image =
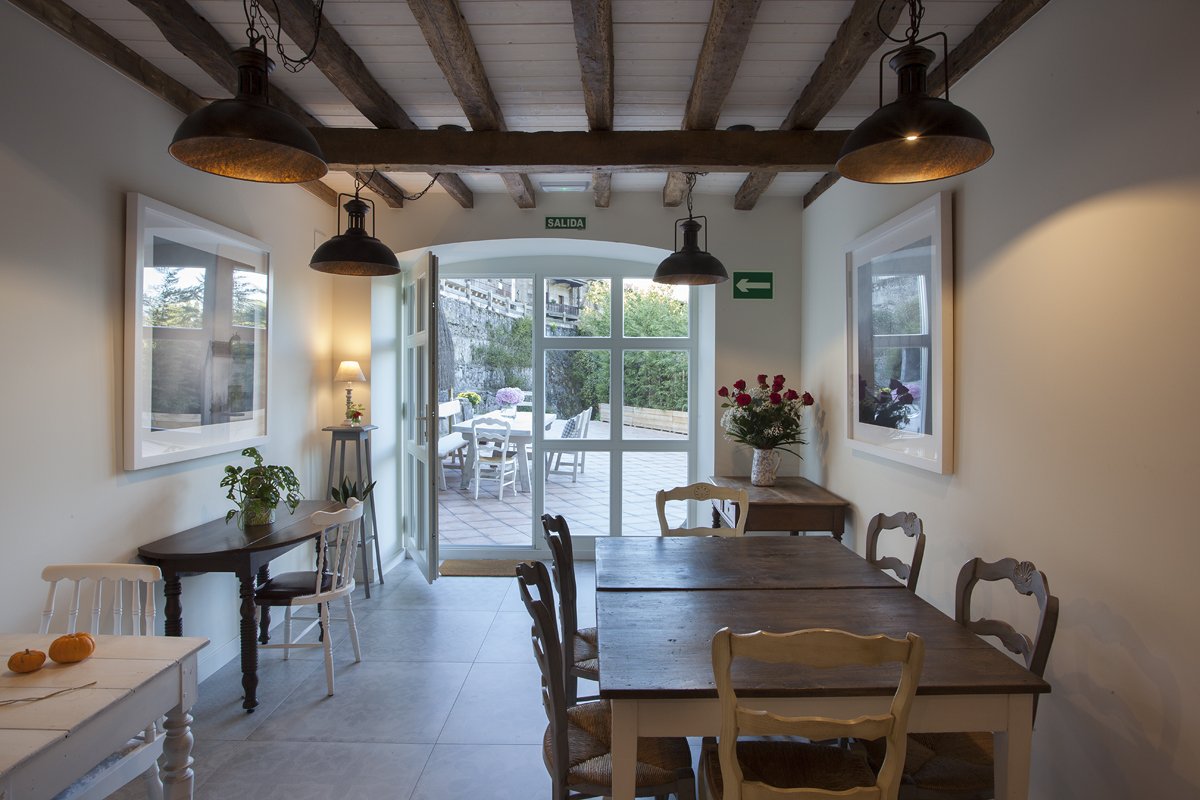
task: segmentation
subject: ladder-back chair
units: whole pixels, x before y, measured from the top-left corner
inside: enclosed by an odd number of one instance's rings
[[[868,523],[866,534],[866,560],[874,566],[882,570],[890,570],[905,583],[909,590],[915,592],[922,564],[926,540],[922,520],[913,512],[899,512],[892,515],[876,514]],[[905,536],[915,539],[911,565],[894,556],[878,556],[878,540],[883,530],[900,530]]]
[[[744,536],[748,505],[748,494],[745,490],[719,487],[707,482],[699,482],[692,484],[667,490],[661,490],[656,493],[656,505],[661,536],[708,536],[715,535],[733,537]],[[667,520],[666,502],[673,501],[709,503],[713,500],[724,500],[738,503],[737,524],[735,528],[725,528],[701,527],[691,528],[684,526],[673,528]]]
[[[577,619],[577,586],[574,567],[572,540],[568,524],[564,517],[544,514],[542,518],[544,537],[552,555],[552,575],[554,587],[559,596],[559,616],[561,620],[561,640],[564,646],[565,686],[568,706],[578,703],[578,679],[583,678],[595,681],[599,680],[598,645],[598,636],[596,627],[579,629]]]

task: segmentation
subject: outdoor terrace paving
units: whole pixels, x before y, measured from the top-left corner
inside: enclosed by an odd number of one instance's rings
[[[531,493],[515,493],[507,486],[503,500],[497,499],[497,481],[484,479],[478,501],[473,498],[473,490],[460,489],[461,476],[458,468],[446,467],[447,490],[439,491],[439,538],[441,547],[530,546],[533,514]],[[609,495],[610,453],[587,453],[583,472],[576,474],[576,482],[572,483],[569,466],[563,472],[552,472],[546,480],[545,512],[566,516],[574,535],[609,535],[610,499]],[[657,536],[658,524],[654,498],[657,490],[687,483],[686,453],[624,453],[623,458],[621,531]],[[626,427],[625,438],[682,439],[680,435]],[[592,421],[587,439],[608,439],[609,422]],[[539,461],[531,471],[536,473]]]

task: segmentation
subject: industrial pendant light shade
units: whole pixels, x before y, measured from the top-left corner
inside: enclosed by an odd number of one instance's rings
[[[696,174],[687,174],[687,199],[688,217],[676,221],[676,250],[659,264],[652,278],[653,282],[675,285],[709,285],[723,282],[729,279],[729,275],[721,262],[707,251],[707,232],[705,232],[705,246],[703,250],[699,245],[699,233],[703,226],[698,220],[708,221],[705,216],[697,217],[692,216],[692,192],[696,178]],[[683,230],[683,246],[678,247],[678,233]]]
[[[986,128],[972,113],[948,101],[948,89],[946,99],[928,96],[927,71],[936,57],[933,51],[919,44],[940,35],[946,51],[945,36],[942,32],[918,41],[917,28],[923,9],[919,0],[910,0],[914,21],[908,32],[908,44],[883,56],[894,54],[888,63],[898,76],[898,98],[881,107],[854,129],[844,143],[836,164],[838,173],[851,180],[870,183],[895,184],[929,181],[958,175],[979,167],[992,157],[994,149]],[[882,57],[880,67],[880,96],[882,102]]]
[[[357,190],[355,194],[344,206],[348,216],[346,232],[334,236],[315,250],[309,265],[314,270],[332,274],[367,277],[395,275],[400,272],[399,263],[394,253],[378,239],[365,231],[365,217],[369,207],[367,202],[359,198]],[[338,225],[340,231],[340,211]]]
[[[326,174],[327,168],[322,152],[311,133],[294,119],[267,103],[267,76],[272,64],[265,54],[253,47],[244,47],[235,52],[238,69],[238,92],[234,98],[219,100],[190,114],[179,126],[169,147],[170,155],[186,165],[208,173],[250,181],[273,183],[295,183],[317,180]]]

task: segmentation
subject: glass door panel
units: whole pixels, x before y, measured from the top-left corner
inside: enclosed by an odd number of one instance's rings
[[[689,353],[685,350],[626,350],[623,356],[623,424],[622,437],[626,439],[668,439],[687,440],[690,415],[688,409],[689,385]]]
[[[621,536],[659,536],[660,532],[656,506],[656,495],[658,491],[688,484],[688,452],[627,452],[623,454],[622,473],[622,501]],[[668,508],[669,512],[676,512],[675,517],[667,516],[673,528],[685,523],[679,512],[684,504],[674,503],[679,509]]]

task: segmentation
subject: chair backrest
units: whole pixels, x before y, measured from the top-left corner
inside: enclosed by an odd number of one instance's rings
[[[508,450],[511,431],[511,423],[507,420],[499,419],[495,417],[476,417],[471,420],[471,435],[477,455],[483,443],[490,442],[499,443],[497,449],[500,454],[505,454]]]
[[[459,416],[463,414],[463,403],[459,400],[455,399],[439,403],[438,407],[439,429],[442,434],[449,433],[451,427]]]
[[[589,408],[572,417],[565,423],[561,433],[561,438],[568,439],[584,438],[591,413],[591,409]]]
[[[1046,665],[1056,630],[1059,612],[1059,599],[1049,593],[1047,577],[1030,562],[1007,558],[994,562],[987,562],[980,558],[975,558],[966,563],[960,571],[956,591],[956,620],[977,634],[997,637],[1009,651],[1022,656],[1028,669],[1040,677],[1044,675]],[[1035,596],[1039,607],[1039,619],[1036,633],[1032,638],[1019,632],[1007,622],[985,618],[971,619],[971,600],[975,586],[980,581],[1008,580],[1020,594]]]
[[[310,515],[310,523],[324,532],[318,547],[317,566],[313,595],[344,593],[354,589],[354,573],[359,535],[359,527],[362,523],[365,505],[357,498],[349,498],[344,509],[332,512],[318,511]],[[328,590],[322,588],[323,577],[326,573],[331,576]]]
[[[661,535],[666,536],[699,535],[742,536],[745,532],[748,502],[748,493],[744,490],[719,487],[707,482],[701,482],[666,490],[661,490],[656,493],[656,503]],[[708,503],[715,499],[735,502],[739,504],[739,512],[737,516],[737,526],[733,528],[689,527],[671,528],[666,516],[666,502],[671,501],[693,501]]]
[[[573,559],[573,547],[569,527],[564,517],[545,514],[541,518],[544,537],[551,552],[553,565],[551,574],[554,588],[559,597],[559,614],[562,625],[562,640],[568,648],[572,648],[578,624],[576,604],[577,600],[577,590]]]
[[[532,621],[531,637],[534,654],[541,673],[543,706],[549,723],[551,743],[547,766],[555,786],[556,797],[561,786],[565,786],[569,762],[569,749],[563,652],[555,622],[550,575],[543,562],[526,562],[517,565],[516,570],[520,595]]]
[[[814,741],[840,738],[885,739],[886,753],[874,786],[835,792],[810,788],[802,797],[873,798],[895,798],[903,772],[906,750],[908,717],[923,665],[924,644],[920,637],[910,632],[903,640],[882,635],[862,636],[834,629],[812,629],[779,634],[758,632],[737,635],[723,627],[712,640],[713,671],[719,698],[722,722],[718,748],[725,800],[741,800],[744,786],[755,788],[747,796],[802,796],[796,789],[775,789],[763,783],[746,783],[736,757],[737,736],[802,736]],[[901,665],[900,678],[887,713],[846,719],[823,717],[786,717],[740,705],[730,677],[734,658],[821,668],[872,666],[894,662]]]
[[[162,578],[161,571],[156,565],[92,563],[94,564],[58,564],[45,567],[41,577],[50,584],[39,630],[43,634],[49,632],[55,612],[55,602],[59,582],[70,581],[73,586],[67,614],[66,633],[76,632],[84,583],[92,582],[89,633],[100,634],[102,609],[106,603],[110,606],[112,625],[110,633],[118,635],[155,635],[155,614],[154,585]],[[131,585],[128,601],[129,605],[125,606],[124,584],[127,580]],[[111,588],[107,595],[104,590],[106,584]]]
[[[881,570],[891,569],[896,576],[905,581],[908,589],[915,592],[923,559],[926,537],[923,531],[923,521],[913,512],[899,512],[892,515],[876,514],[868,524],[866,534],[866,560]],[[916,539],[911,564],[892,556],[879,557],[877,553],[879,537],[883,530],[896,530],[900,530],[905,536]]]

